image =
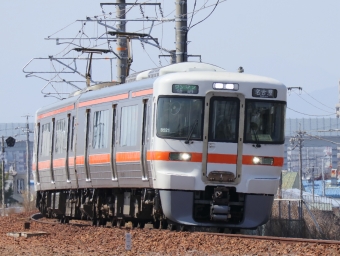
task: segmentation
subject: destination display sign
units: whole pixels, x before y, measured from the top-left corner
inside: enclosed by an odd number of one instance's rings
[[[266,98],[276,98],[277,96],[277,90],[275,89],[271,89],[257,88],[253,88],[252,91],[252,95],[253,97]]]
[[[172,92],[175,93],[192,94],[198,94],[198,89],[199,89],[198,85],[182,84],[173,84],[172,87]]]

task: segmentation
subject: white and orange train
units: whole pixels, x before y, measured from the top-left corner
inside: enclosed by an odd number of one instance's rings
[[[155,227],[184,228],[198,226],[237,229],[242,228],[255,228],[268,220],[274,196],[278,187],[284,152],[284,129],[286,102],[286,86],[273,79],[241,73],[231,73],[210,64],[186,62],[129,75],[125,84],[103,83],[76,92],[66,99],[38,110],[36,116],[35,142],[33,170],[37,195],[37,206],[45,216],[59,218],[63,223],[73,218],[92,219],[94,224],[104,224],[108,221],[119,226],[128,221],[141,227],[151,221]]]

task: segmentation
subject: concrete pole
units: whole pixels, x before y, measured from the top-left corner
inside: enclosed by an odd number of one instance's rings
[[[314,204],[315,193],[315,189],[314,174],[314,167],[313,165],[312,172],[312,181],[313,187],[312,192],[313,202]]]
[[[323,196],[325,196],[325,186],[324,171],[324,158],[322,158],[322,173],[323,187]]]
[[[125,83],[125,81],[127,74],[128,65],[127,61],[128,57],[128,51],[127,38],[125,37],[118,36],[117,42],[117,46],[116,50],[118,55],[121,59],[117,59],[117,81],[121,83]],[[125,17],[126,9],[125,0],[116,0],[117,5],[116,8],[116,15],[117,19],[122,19],[122,21],[118,22],[117,23],[116,27],[119,32],[126,32],[126,21],[124,21],[126,16]]]
[[[303,195],[302,191],[303,187],[302,182],[302,133],[300,132],[298,136],[299,136],[299,140],[298,138],[299,144],[299,176],[300,176],[299,178],[300,196],[300,212],[299,216],[301,220],[302,218],[302,209]]]
[[[175,5],[176,3],[176,14],[175,18],[176,28],[175,26],[176,34],[176,63],[185,62],[187,61],[187,29],[188,31],[187,24],[187,0],[176,0]]]
[[[5,167],[4,154],[5,154],[4,137],[3,135],[2,137],[2,215],[5,216],[5,169],[4,171]]]
[[[176,62],[176,52],[177,51],[174,50],[170,51],[171,63],[171,64],[175,64]]]
[[[27,201],[30,208],[30,160],[29,143],[29,119],[28,121],[29,116],[27,114],[26,119],[27,119],[26,126],[26,155],[27,173],[27,189],[26,187],[27,193]]]

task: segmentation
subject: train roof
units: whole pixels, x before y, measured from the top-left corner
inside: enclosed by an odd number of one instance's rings
[[[192,76],[187,79],[193,79],[193,77],[198,80],[211,79],[212,74],[216,80],[224,78],[225,79],[232,79],[236,82],[257,83],[269,83],[283,86],[283,84],[276,80],[266,77],[241,73],[228,72],[224,69],[214,65],[200,62],[185,62],[168,65],[164,67],[142,71],[132,74],[126,78],[126,83],[122,84],[118,84],[117,82],[108,82],[94,85],[72,93],[69,98],[56,102],[41,108],[35,113],[39,114],[43,113],[72,104],[79,100],[81,101],[96,98],[104,97],[111,93],[119,94],[128,92],[129,91],[137,91],[152,85],[156,79],[170,79],[170,77],[177,78],[184,78],[188,75],[183,73],[192,72]],[[168,75],[176,73],[173,77]]]

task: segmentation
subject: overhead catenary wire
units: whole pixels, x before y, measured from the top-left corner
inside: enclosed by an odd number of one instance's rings
[[[300,112],[295,110],[288,107],[286,108],[297,113],[308,116],[329,116],[336,115],[335,111],[333,114],[325,115],[313,115],[305,113]]]
[[[302,97],[300,96],[302,95],[298,94],[294,91],[293,92],[304,101],[311,105],[312,106],[322,111],[329,113],[335,113],[333,112],[332,112],[322,109],[318,107],[306,100]]]
[[[63,30],[77,22],[78,21],[75,21],[71,23],[66,26],[55,32],[49,36],[47,37],[49,38]]]
[[[196,23],[187,29],[189,30],[197,25],[201,23],[211,16],[212,14],[215,10],[220,1],[221,0],[217,0],[213,9],[205,18],[200,21]]]
[[[308,96],[312,98],[316,101],[322,105],[326,107],[334,110],[334,107],[330,107],[326,105],[319,101],[309,94],[306,90],[302,89]]]
[[[107,32],[110,27],[103,26],[104,33],[101,36],[102,28],[100,32],[97,26],[92,28],[85,25],[89,25],[87,21],[94,21],[90,16],[81,22],[81,27],[77,30],[77,34],[72,38],[68,38],[71,39],[57,44],[65,44],[62,51],[59,52],[54,56],[58,58],[61,55],[65,56],[65,51],[67,55],[72,51],[71,46],[75,45],[80,48],[96,48],[102,45],[107,44],[108,49],[112,51],[112,40],[108,39]],[[159,5],[160,15],[157,11],[157,5],[154,10],[156,18],[154,19],[159,21],[158,25],[157,21],[153,22],[151,26],[145,27],[144,25],[140,31],[159,25],[162,25],[162,29],[161,44],[158,48],[161,53],[169,50],[163,49],[164,29],[165,22],[171,21],[173,20],[164,20],[174,13],[175,9],[165,15],[161,9],[161,5]],[[210,17],[218,4],[227,1],[225,0],[215,0],[213,4],[209,5],[209,0],[204,0],[203,5],[199,7],[199,1],[195,0],[195,6],[191,13],[188,13],[191,19],[189,26],[193,23],[194,17],[198,12],[211,7],[214,6],[213,10],[202,20],[192,26],[195,26]],[[101,4],[102,14],[93,16],[98,22],[102,22],[109,25],[116,24],[116,21],[106,21],[106,19],[110,19],[116,11],[107,13],[105,7]],[[67,67],[60,67],[60,70],[57,70],[53,59],[52,64],[54,69],[57,73],[54,77],[55,80],[61,80],[66,81],[65,79]],[[144,3],[150,2],[151,0],[142,1],[134,0],[125,13],[125,14],[131,11],[135,7]],[[80,20],[76,20],[47,37],[48,39],[68,28]],[[144,45],[145,45],[142,40],[140,40],[144,51],[152,62],[157,67],[162,66],[161,61],[158,66],[153,60]],[[62,65],[72,66],[75,62],[82,54],[74,57],[74,60],[68,64],[66,63]],[[147,12],[141,14],[148,19],[153,15]],[[102,39],[106,39],[104,43],[98,44],[98,39]],[[96,38],[90,37],[91,33],[94,33]],[[51,85],[55,92],[55,83]],[[162,1],[156,0],[157,4]],[[51,78],[48,82],[53,82]],[[164,5],[165,1],[163,0],[162,4]],[[165,60],[169,63],[168,59]],[[147,11],[146,7],[145,11]]]

